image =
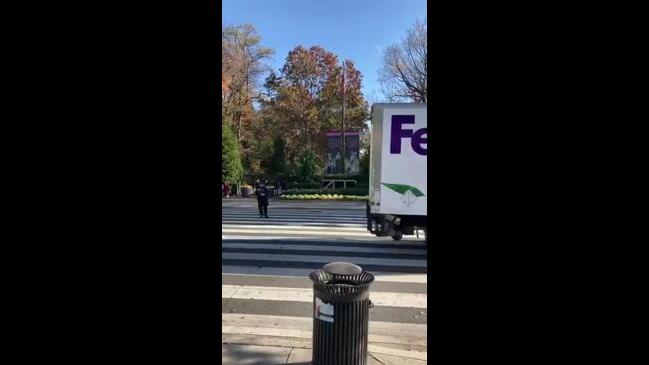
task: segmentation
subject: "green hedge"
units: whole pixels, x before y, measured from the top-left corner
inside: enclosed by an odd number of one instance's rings
[[[363,188],[358,188],[336,189],[289,189],[282,192],[282,195],[319,194],[330,194],[359,196],[363,196],[368,195],[368,188],[367,187]]]
[[[326,175],[321,178],[326,179],[335,179],[339,180],[343,179],[352,180],[362,180],[362,177],[364,176],[358,175],[349,175],[335,174],[333,175]]]
[[[319,182],[303,183],[295,182],[291,182],[287,184],[288,189],[321,189],[323,186],[323,184]]]
[[[297,194],[295,195],[281,195],[280,199],[293,200],[332,200],[355,201],[363,201],[368,200],[368,196],[349,195],[331,194]]]

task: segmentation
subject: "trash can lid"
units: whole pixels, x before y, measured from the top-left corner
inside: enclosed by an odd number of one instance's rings
[[[323,269],[327,272],[331,274],[338,275],[357,275],[363,272],[362,268],[359,266],[351,263],[343,262],[334,262],[324,265]]]

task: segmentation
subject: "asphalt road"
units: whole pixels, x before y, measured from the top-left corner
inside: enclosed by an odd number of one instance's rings
[[[290,337],[292,341],[309,340],[313,315],[313,295],[308,274],[333,261],[345,261],[357,264],[377,276],[369,297],[375,305],[370,312],[370,342],[426,353],[427,295],[427,250],[425,241],[408,235],[400,241],[372,236],[366,231],[365,202],[305,201],[291,201],[271,200],[268,219],[259,217],[255,199],[234,199],[223,201],[222,230],[222,309],[224,338],[255,338],[254,343],[259,344],[260,338],[276,342]]]

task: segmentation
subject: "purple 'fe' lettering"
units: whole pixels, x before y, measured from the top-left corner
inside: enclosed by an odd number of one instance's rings
[[[411,138],[411,146],[416,153],[420,155],[427,155],[427,150],[423,145],[427,145],[427,138],[422,138],[423,135],[427,135],[427,128],[423,128],[418,130],[413,133],[413,130],[403,128],[405,124],[415,124],[415,115],[393,115],[392,118],[391,132],[390,149],[391,154],[401,154],[401,140],[404,138]]]
[[[412,130],[403,130],[402,127],[405,124],[415,124],[415,115],[392,115],[391,135],[391,139],[390,154],[401,154],[401,138],[407,138],[412,137],[413,133]]]
[[[418,129],[414,134],[412,138],[411,144],[414,151],[418,154],[423,155],[427,154],[427,128]],[[426,136],[422,138],[422,134]]]

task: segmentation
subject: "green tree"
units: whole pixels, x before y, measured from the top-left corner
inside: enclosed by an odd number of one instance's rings
[[[231,182],[232,183],[236,183],[240,182],[243,176],[243,168],[241,160],[240,147],[239,143],[230,127],[227,125],[222,126],[222,180]]]
[[[315,153],[311,150],[307,150],[304,154],[301,159],[299,168],[298,172],[301,179],[303,183],[309,183],[313,181],[317,173],[319,168],[316,159]]]
[[[365,154],[361,156],[359,163],[359,182],[365,184],[369,182],[369,174],[370,156],[369,154]]]
[[[270,161],[269,172],[274,175],[283,176],[286,172],[287,169],[286,166],[285,145],[284,140],[281,136],[277,136],[273,142],[273,153]]]
[[[363,130],[360,140],[360,145],[359,176],[359,183],[365,184],[369,182],[370,151],[371,147],[370,142],[370,129],[366,126]]]

